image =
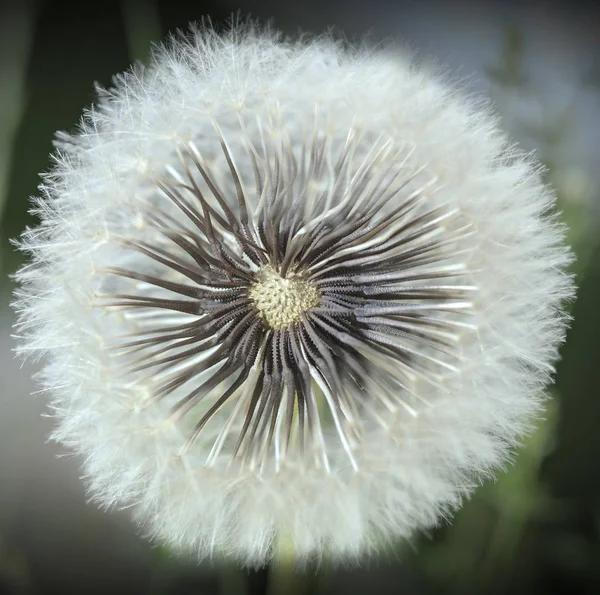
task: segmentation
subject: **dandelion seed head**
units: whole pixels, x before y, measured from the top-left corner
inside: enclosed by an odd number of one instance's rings
[[[114,88],[102,91],[75,135],[58,134],[54,169],[46,176],[34,208],[43,224],[24,233],[20,245],[32,259],[17,275],[21,285],[16,298],[21,355],[46,356],[41,379],[57,418],[56,438],[83,456],[88,488],[101,504],[131,507],[147,532],[175,548],[205,556],[227,555],[253,566],[270,559],[276,539],[288,538],[299,560],[354,559],[445,518],[476,485],[502,465],[538,411],[567,325],[562,303],[573,294],[562,228],[549,213],[554,200],[534,161],[509,143],[484,105],[476,104],[439,75],[402,54],[346,49],[330,38],[298,43],[247,24],[221,36],[204,27],[172,40],[157,52],[151,66],[116,77]]]

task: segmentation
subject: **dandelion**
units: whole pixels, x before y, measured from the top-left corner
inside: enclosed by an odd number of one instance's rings
[[[539,166],[509,143],[484,105],[467,97],[435,71],[398,52],[348,48],[326,36],[309,42],[285,40],[275,33],[244,24],[221,36],[202,26],[156,50],[151,65],[116,77],[113,89],[102,90],[75,134],[58,133],[53,170],[46,175],[34,207],[42,225],[25,231],[19,245],[32,259],[18,272],[19,353],[46,357],[39,383],[49,396],[58,425],[54,437],[82,456],[90,493],[102,504],[132,508],[147,532],[177,550],[232,557],[248,565],[263,565],[283,539],[298,560],[356,559],[435,523],[455,509],[476,484],[502,465],[539,410],[567,322],[561,305],[573,293],[562,229],[551,213],[553,193],[541,183]]]

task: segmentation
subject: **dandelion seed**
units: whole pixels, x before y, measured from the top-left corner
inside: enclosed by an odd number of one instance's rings
[[[435,74],[399,55],[345,49],[329,38],[295,43],[247,24],[222,37],[202,27],[160,49],[149,68],[121,75],[85,116],[78,133],[58,135],[54,169],[45,179],[35,210],[43,224],[24,233],[19,245],[32,259],[18,274],[19,352],[46,356],[41,382],[51,398],[58,423],[55,437],[82,455],[90,491],[102,504],[132,507],[149,532],[175,548],[206,555],[229,554],[249,565],[260,565],[271,557],[275,540],[286,535],[299,560],[357,557],[430,525],[457,505],[476,482],[502,464],[538,409],[566,326],[561,303],[573,294],[562,229],[548,213],[554,197],[540,181],[537,166],[508,144],[490,115]]]

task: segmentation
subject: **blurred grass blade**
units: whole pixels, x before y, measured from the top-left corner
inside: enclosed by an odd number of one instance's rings
[[[24,111],[26,74],[34,37],[35,12],[33,3],[25,0],[19,4],[4,5],[0,12],[0,87],[1,91],[0,96],[0,222],[4,211],[12,161],[12,153],[15,137]]]
[[[158,42],[163,36],[161,23],[156,0],[125,0],[122,4],[123,22],[130,56],[132,61],[137,61],[146,62],[149,52],[151,42]]]

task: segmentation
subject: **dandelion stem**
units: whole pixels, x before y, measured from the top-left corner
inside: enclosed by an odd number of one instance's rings
[[[288,536],[281,536],[277,543],[274,557],[269,570],[268,586],[266,591],[267,595],[308,595],[314,592],[315,576],[298,569],[295,565],[295,558],[292,543]]]

